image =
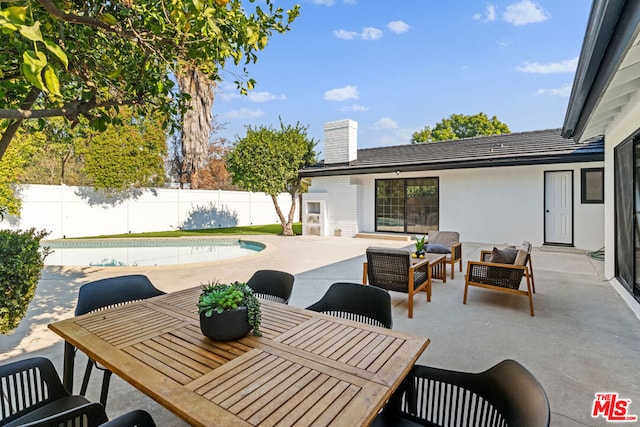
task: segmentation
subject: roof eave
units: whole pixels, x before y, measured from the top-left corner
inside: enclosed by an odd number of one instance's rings
[[[604,161],[604,152],[596,153],[575,153],[568,155],[547,155],[527,156],[484,159],[461,160],[423,163],[352,166],[322,168],[315,170],[301,170],[298,174],[302,177],[333,176],[355,175],[377,173],[389,173],[398,171],[403,172],[426,171],[491,167],[524,166],[547,164],[570,163]]]
[[[640,2],[621,0],[595,0],[592,7],[568,106],[561,134],[565,138],[572,138],[576,141],[580,141],[583,137],[590,138],[596,135],[583,135],[590,118],[594,112],[604,92],[613,78],[618,68],[635,37],[636,28],[640,18]]]

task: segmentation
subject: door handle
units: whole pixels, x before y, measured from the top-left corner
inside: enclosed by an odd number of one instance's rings
[[[546,213],[549,213],[551,211],[548,209],[547,208]]]

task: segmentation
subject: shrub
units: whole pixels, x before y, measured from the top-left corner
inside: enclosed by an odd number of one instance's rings
[[[5,334],[16,328],[26,313],[28,306],[34,295],[37,284],[40,279],[45,257],[50,253],[49,248],[40,248],[40,241],[49,233],[44,231],[36,232],[33,228],[26,231],[20,231],[0,230],[0,333]]]

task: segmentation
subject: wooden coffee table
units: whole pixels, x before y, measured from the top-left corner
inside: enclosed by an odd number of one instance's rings
[[[446,268],[446,255],[442,254],[430,253],[425,253],[425,259],[428,259],[432,270],[432,278],[441,279],[445,284],[447,279]]]

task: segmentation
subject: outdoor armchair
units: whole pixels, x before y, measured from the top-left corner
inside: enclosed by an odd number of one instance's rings
[[[366,251],[366,261],[363,265],[363,283],[372,285],[390,291],[408,293],[408,317],[413,318],[413,296],[424,290],[427,295],[427,301],[431,301],[431,270],[428,259],[412,259],[409,251],[401,249],[376,247],[369,247]]]
[[[446,257],[446,262],[451,265],[451,279],[454,279],[455,264],[458,263],[460,272],[462,272],[462,244],[460,241],[459,233],[454,231],[429,231],[428,235],[427,252],[430,252],[433,245],[438,245],[445,248],[449,251],[445,253]]]
[[[467,303],[468,290],[470,286],[527,296],[529,300],[530,315],[534,317],[533,294],[535,291],[533,284],[533,275],[530,266],[531,251],[532,247],[529,242],[524,242],[516,251],[516,256],[513,263],[505,263],[503,259],[500,259],[500,251],[495,248],[493,251],[481,251],[481,261],[469,261],[465,279],[465,287],[463,299],[463,304]],[[526,290],[520,289],[523,277],[526,279]],[[494,262],[498,258],[502,262]]]
[[[382,412],[373,422],[373,427],[412,425],[445,426],[492,426],[545,427],[550,425],[550,407],[546,393],[539,381],[522,365],[516,361],[507,359],[481,373],[470,373],[447,370],[419,365],[415,365],[392,396]]]
[[[274,270],[257,270],[248,281],[247,284],[259,298],[282,303],[287,304],[292,293],[294,282],[294,276],[286,272]]]
[[[80,287],[75,313],[76,316],[117,306],[165,294],[165,293],[157,289],[145,275],[137,274],[102,279],[87,283]],[[103,371],[103,378],[100,399],[101,404],[106,406],[109,384],[112,373],[108,369],[99,366],[89,357],[81,387],[80,394],[85,396],[93,366]],[[65,345],[72,345],[67,343]]]
[[[34,357],[18,361],[0,365],[0,425],[4,426],[45,425],[58,425],[49,420],[55,419],[65,413],[91,404],[84,396],[72,395],[65,389],[58,374],[50,360],[42,357]],[[92,407],[85,414],[97,425],[107,420],[105,416],[101,417],[99,412],[91,411]],[[46,424],[41,424],[44,419]]]
[[[309,310],[320,312],[343,318],[386,328],[391,329],[393,324],[390,295],[385,290],[374,287],[356,283],[337,282],[332,284],[321,299],[307,308]]]

